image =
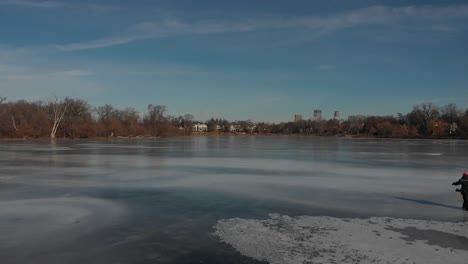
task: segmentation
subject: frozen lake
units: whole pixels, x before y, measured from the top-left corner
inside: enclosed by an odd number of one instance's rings
[[[152,140],[73,141],[43,142],[0,142],[0,257],[2,264],[15,263],[258,263],[262,260],[275,261],[240,250],[238,233],[232,233],[232,226],[243,224],[242,220],[233,221],[224,219],[248,219],[268,222],[249,222],[249,228],[283,219],[276,216],[271,221],[269,214],[287,215],[287,226],[319,225],[326,219],[334,219],[326,222],[342,226],[341,218],[352,219],[339,235],[350,232],[354,228],[371,228],[376,223],[385,223],[387,217],[396,223],[396,229],[405,231],[408,236],[420,234],[412,229],[430,226],[432,220],[436,221],[434,232],[450,232],[449,240],[464,239],[455,235],[457,227],[446,224],[468,221],[468,213],[461,210],[461,197],[451,185],[468,167],[468,141],[436,140],[404,140],[301,137],[193,137]],[[213,227],[217,225],[227,235],[221,238],[229,244],[221,242]],[[464,254],[468,248],[458,247],[456,241],[443,249],[452,247]],[[375,227],[383,234],[391,232],[381,226]],[[370,224],[357,219],[372,218],[376,220]],[[439,233],[434,233],[431,241],[438,237],[448,239]],[[295,219],[289,217],[308,216]]]

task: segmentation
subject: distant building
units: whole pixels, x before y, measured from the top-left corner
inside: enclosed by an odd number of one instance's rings
[[[334,114],[334,119],[340,119],[340,115],[339,111],[335,111]]]
[[[197,132],[207,132],[208,130],[208,126],[206,124],[198,123],[196,124],[194,124],[192,128],[192,131]]]
[[[233,132],[238,132],[239,131],[239,127],[240,126],[231,124],[229,128],[229,131],[235,133]]]
[[[313,115],[314,119],[317,120],[321,120],[322,118],[322,110],[314,110]]]
[[[301,114],[295,114],[294,117],[294,121],[296,122],[304,120],[303,119]]]
[[[457,123],[453,122],[454,123],[451,123],[449,130],[449,134],[451,135],[456,134],[457,130],[458,130],[458,126]]]

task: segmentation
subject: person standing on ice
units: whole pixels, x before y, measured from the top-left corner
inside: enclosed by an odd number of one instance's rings
[[[460,189],[456,189],[457,192],[460,192],[463,198],[463,209],[468,210],[468,172],[464,172],[461,179],[451,184],[454,185],[461,185],[461,187]]]

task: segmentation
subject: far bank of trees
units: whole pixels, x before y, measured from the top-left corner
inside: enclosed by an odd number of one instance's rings
[[[350,116],[347,121],[334,119],[326,120],[307,120],[295,122],[276,124],[266,127],[266,131],[270,133],[314,134],[317,135],[343,135],[394,138],[468,138],[468,109],[459,109],[455,104],[449,104],[439,108],[431,103],[424,103],[413,107],[412,111],[406,114],[399,114],[396,116]]]
[[[82,138],[105,137],[159,137],[192,135],[193,125],[203,123],[206,127],[207,132],[219,133],[278,134],[295,134],[332,136],[340,135],[377,137],[414,138],[468,138],[468,109],[461,109],[452,104],[439,107],[429,103],[414,106],[411,112],[394,116],[351,116],[346,120],[304,120],[296,122],[288,122],[275,124],[260,122],[255,123],[248,120],[231,122],[223,119],[211,119],[204,122],[196,122],[192,114],[186,114],[182,116],[172,116],[168,114],[168,110],[164,105],[148,104],[146,111],[142,113],[131,107],[120,109],[108,104],[95,107],[80,99],[66,98],[62,100],[55,98],[48,101],[28,101],[24,100],[10,101],[0,96],[0,138]]]
[[[0,96],[0,138],[79,138],[102,137],[126,137],[149,136],[157,137],[183,135],[188,135],[192,132],[189,127],[194,118],[190,115],[176,117],[168,115],[166,107],[162,105],[149,105],[146,113],[140,113],[134,108],[119,109],[109,104],[93,107],[83,100],[79,99],[66,98],[62,101],[55,98],[49,101],[31,101],[20,100],[12,102]]]

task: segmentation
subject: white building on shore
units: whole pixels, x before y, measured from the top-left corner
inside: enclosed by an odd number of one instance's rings
[[[208,126],[205,124],[199,123],[197,123],[192,126],[192,131],[195,132],[207,132],[208,130]]]

